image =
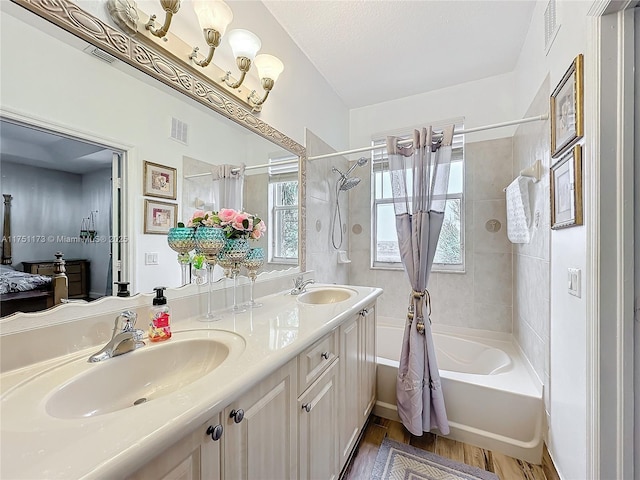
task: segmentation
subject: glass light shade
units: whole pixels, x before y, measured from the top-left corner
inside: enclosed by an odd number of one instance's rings
[[[231,30],[228,35],[228,40],[233,52],[234,58],[242,57],[246,57],[253,61],[257,53],[261,47],[261,41],[257,36],[248,30],[238,29]]]
[[[259,79],[269,78],[275,82],[284,69],[283,63],[275,56],[267,54],[261,54],[255,57],[254,63],[258,71]]]
[[[223,36],[228,26],[231,22],[233,18],[233,13],[230,7],[222,0],[193,0],[193,7],[198,19],[199,23],[202,29],[206,29],[211,28],[216,30]]]

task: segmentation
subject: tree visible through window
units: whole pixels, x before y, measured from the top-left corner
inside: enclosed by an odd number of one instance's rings
[[[464,270],[464,217],[463,188],[464,184],[463,141],[461,137],[454,137],[454,142],[444,220],[435,255],[433,269],[460,271]],[[373,159],[373,208],[374,214],[372,238],[373,236],[372,262],[374,267],[402,268],[395,224],[395,217],[390,175],[388,169],[387,154],[386,149],[374,150]],[[383,139],[373,141],[374,145],[385,144]]]
[[[273,249],[271,257],[273,261],[286,261],[297,260],[298,256],[298,182],[297,181],[278,182],[270,184],[273,194],[272,221],[272,245]]]

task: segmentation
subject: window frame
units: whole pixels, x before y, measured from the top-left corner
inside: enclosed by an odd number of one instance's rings
[[[298,174],[298,166],[282,165],[277,164],[281,162],[287,162],[297,157],[288,155],[283,157],[269,158],[269,163],[273,165],[268,166],[268,210],[269,224],[271,228],[267,228],[268,234],[268,241],[267,264],[299,265],[299,255],[300,257],[299,244],[300,232],[298,229],[298,251],[296,257],[285,257],[276,255],[276,252],[282,250],[281,242],[282,238],[280,234],[283,228],[276,228],[279,223],[276,219],[279,218],[278,213],[288,211],[295,211],[299,216],[299,195],[296,196],[296,203],[292,205],[278,205],[277,199],[278,193],[278,185],[285,183],[296,183],[299,192],[300,182]]]
[[[382,153],[382,158],[376,160],[375,149],[372,153],[373,159],[371,169],[371,219],[371,243],[370,268],[374,270],[386,270],[399,271],[404,270],[402,262],[386,262],[376,260],[378,254],[377,245],[378,210],[378,205],[393,204],[393,198],[376,199],[376,173],[383,171],[388,171],[388,161],[386,157],[386,152]],[[462,162],[462,192],[449,194],[445,196],[447,200],[460,199],[460,238],[461,264],[451,264],[433,263],[432,272],[443,273],[466,273],[466,248],[465,235],[466,225],[465,212],[466,200],[465,159],[464,136],[460,136],[461,140],[456,143],[454,135],[454,151],[451,162]],[[380,145],[382,150],[386,142],[381,139],[381,135],[376,135],[377,139],[372,140],[372,146]],[[462,124],[456,124],[456,129],[463,128]],[[402,138],[407,134],[397,136]]]

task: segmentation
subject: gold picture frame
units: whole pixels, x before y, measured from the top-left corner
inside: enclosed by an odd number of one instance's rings
[[[165,166],[144,160],[143,191],[143,195],[174,200],[177,200],[177,169]]]
[[[575,145],[573,149],[566,152],[550,169],[551,229],[559,229],[583,224],[582,173],[582,149],[580,145]]]
[[[584,135],[583,105],[584,101],[583,84],[583,55],[579,53],[551,95],[550,100],[551,130],[551,153],[553,158],[563,153],[567,148]]]
[[[170,203],[155,201],[156,200],[145,199],[144,214],[144,234],[168,234],[170,228],[176,227],[177,221],[178,205]]]

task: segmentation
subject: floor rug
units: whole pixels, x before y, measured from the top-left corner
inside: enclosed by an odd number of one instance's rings
[[[384,438],[377,456],[370,480],[499,480],[495,474],[478,468],[454,461],[420,449]]]

